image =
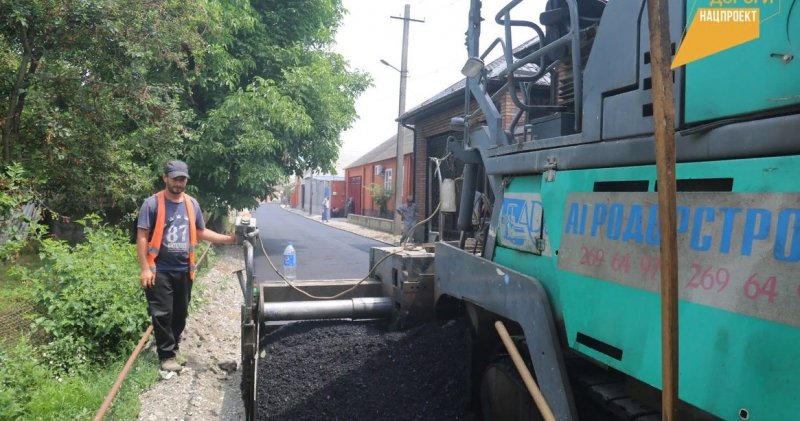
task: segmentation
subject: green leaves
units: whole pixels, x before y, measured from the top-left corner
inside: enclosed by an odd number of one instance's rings
[[[0,260],[14,260],[17,254],[27,243],[29,239],[38,239],[42,232],[42,227],[39,223],[39,212],[34,203],[34,189],[38,180],[30,180],[22,166],[18,163],[12,163],[5,170],[5,174],[0,173]]]
[[[310,170],[332,171],[341,142],[339,136],[355,119],[354,99],[370,85],[366,74],[349,69],[343,58],[329,48],[344,11],[340,0],[166,0],[143,2],[139,0],[0,0],[0,115],[14,117],[2,121],[3,146],[8,145],[12,157],[30,173],[46,181],[35,192],[56,213],[75,218],[101,210],[110,220],[121,221],[136,210],[142,198],[162,186],[157,176],[164,160],[186,158],[192,169],[192,189],[206,209],[221,214],[228,207],[253,207],[255,196],[266,196],[289,176]]]
[[[72,247],[63,242],[49,239],[43,241],[40,257],[43,263],[42,268],[22,273],[33,283],[32,297],[43,315],[34,321],[33,327],[51,339],[39,349],[52,369],[61,372],[69,372],[90,363],[108,362],[128,352],[147,323],[146,302],[137,282],[138,268],[134,247],[128,244],[126,236],[117,230],[99,225],[99,218],[93,217],[83,221],[87,241]]]
[[[312,170],[332,172],[341,142],[339,136],[356,118],[354,103],[357,96],[367,88],[369,80],[365,74],[348,69],[343,58],[328,49],[343,11],[340,1],[326,0],[272,1],[252,1],[235,10],[229,6],[237,1],[210,2],[219,17],[227,17],[232,24],[220,22],[219,30],[205,37],[211,44],[202,77],[193,88],[200,124],[196,143],[193,142],[188,154],[190,165],[199,176],[191,179],[199,194],[215,200],[201,202],[213,212],[221,215],[226,207],[255,207],[254,197],[268,195],[290,175]]]
[[[365,188],[369,193],[374,203],[378,206],[381,216],[381,217],[385,217],[389,200],[392,198],[392,190],[375,183],[371,183],[370,185]]]

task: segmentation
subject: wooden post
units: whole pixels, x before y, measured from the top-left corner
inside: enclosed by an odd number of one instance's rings
[[[662,353],[662,419],[666,421],[677,421],[678,381],[678,305],[676,215],[675,147],[674,136],[675,118],[672,74],[670,69],[671,49],[669,29],[669,6],[667,0],[647,0],[649,24],[653,106],[654,110],[653,120],[654,124],[657,171],[660,234],[660,255]]]
[[[533,378],[517,348],[504,325],[502,321],[495,321],[495,327],[502,341],[530,394],[540,413],[545,421],[555,421],[555,418],[550,407],[538,386]]]

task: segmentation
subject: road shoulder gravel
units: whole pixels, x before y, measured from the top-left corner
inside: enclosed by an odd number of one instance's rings
[[[239,420],[244,418],[240,389],[241,376],[240,367],[240,310],[242,296],[236,276],[233,272],[243,268],[240,247],[227,246],[216,248],[217,252],[213,265],[195,281],[203,285],[195,285],[193,300],[202,301],[201,305],[190,314],[181,344],[181,353],[187,361],[184,369],[180,374],[160,372],[161,377],[153,388],[140,395],[141,410],[138,419],[143,421],[182,420]],[[154,348],[149,348],[146,352],[154,352]]]
[[[240,337],[240,309],[242,298],[235,271],[243,268],[240,248],[232,246],[216,247],[217,255],[212,266],[198,278],[193,299],[203,302],[189,316],[180,351],[187,362],[185,368],[180,374],[161,372],[161,377],[155,386],[140,396],[141,411],[138,419],[142,421],[183,420],[239,420],[244,418],[240,389],[241,376]],[[334,218],[326,225],[392,245],[399,244],[399,236],[371,229],[347,222],[345,218]],[[309,215],[301,210],[285,209],[323,224],[319,215]],[[145,352],[155,352],[152,347]]]

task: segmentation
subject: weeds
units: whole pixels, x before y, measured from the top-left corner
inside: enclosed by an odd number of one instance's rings
[[[29,268],[16,267],[5,286],[3,296],[5,302],[26,297],[37,311],[30,330],[35,340],[24,334],[14,347],[0,352],[0,420],[90,419],[100,406],[126,359],[149,322],[144,298],[138,283],[138,267],[135,250],[122,231],[99,224],[98,217],[90,217],[83,221],[87,241],[72,247],[64,242],[48,239],[41,242],[38,266]],[[114,419],[134,419],[139,410],[138,394],[157,379],[157,362],[151,354],[138,359],[114,405]]]

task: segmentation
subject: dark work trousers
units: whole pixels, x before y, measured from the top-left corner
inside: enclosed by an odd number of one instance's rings
[[[174,357],[179,348],[180,337],[185,327],[191,295],[192,283],[188,273],[172,272],[158,272],[156,275],[155,286],[145,289],[145,293],[148,303],[148,311],[151,317],[155,335],[157,348],[157,353],[160,360],[168,359]]]

